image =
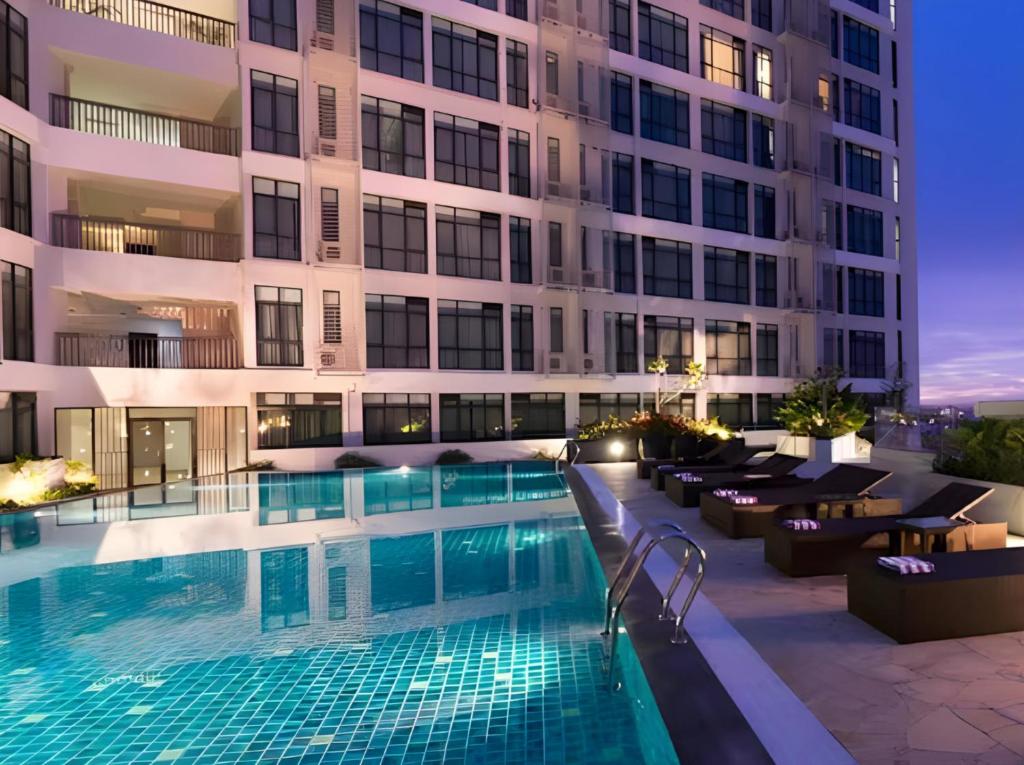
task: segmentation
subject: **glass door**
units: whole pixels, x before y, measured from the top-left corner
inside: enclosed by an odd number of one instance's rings
[[[193,475],[193,421],[188,419],[142,419],[131,421],[131,436],[130,449],[133,487],[145,486],[190,479]]]

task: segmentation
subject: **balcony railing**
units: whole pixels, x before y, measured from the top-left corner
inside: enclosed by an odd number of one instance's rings
[[[83,217],[62,213],[54,213],[51,217],[52,225],[51,242],[54,246],[108,252],[162,256],[191,259],[236,262],[241,258],[241,241],[239,235],[198,229],[129,222],[111,218]]]
[[[231,48],[235,47],[236,33],[235,23],[148,0],[49,0],[50,5],[65,10],[92,16],[143,29],[216,46]]]
[[[233,337],[159,337],[143,335],[112,334],[56,333],[57,351],[57,363],[62,366],[172,369],[234,369],[242,367],[238,345]]]
[[[236,128],[69,97],[50,93],[50,124],[56,127],[122,139],[225,155],[240,156],[240,132]]]

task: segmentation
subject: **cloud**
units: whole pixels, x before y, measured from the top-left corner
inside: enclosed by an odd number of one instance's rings
[[[995,399],[1024,399],[1024,329],[1003,326],[979,327],[969,329],[923,325],[921,341],[921,400],[927,403],[972,403],[978,400]]]

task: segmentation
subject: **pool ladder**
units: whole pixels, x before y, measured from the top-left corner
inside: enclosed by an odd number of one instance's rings
[[[614,665],[617,645],[618,625],[622,607],[636,578],[644,566],[648,557],[657,546],[671,539],[681,540],[686,545],[684,555],[669,586],[662,597],[659,620],[669,620],[670,603],[688,569],[695,551],[697,559],[697,570],[689,591],[675,618],[675,625],[671,640],[672,644],[683,644],[688,641],[683,626],[685,618],[703,581],[707,556],[705,550],[686,534],[680,526],[672,521],[661,521],[655,527],[656,531],[649,532],[644,528],[640,528],[632,539],[626,550],[619,568],[609,587],[606,602],[605,626],[602,635],[609,636],[610,644],[608,668],[609,688],[614,687]],[[629,566],[631,560],[645,535],[651,537]]]
[[[580,447],[573,439],[567,439],[554,459],[555,471],[557,473],[561,471],[561,462],[563,455],[570,466],[574,465],[580,453]]]

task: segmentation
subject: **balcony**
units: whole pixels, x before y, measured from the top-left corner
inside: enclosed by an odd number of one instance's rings
[[[236,234],[200,229],[131,222],[119,219],[76,215],[64,213],[54,213],[51,217],[51,244],[55,246],[105,252],[163,256],[199,260],[238,262],[241,258],[241,238]]]
[[[240,155],[240,132],[237,128],[75,98],[50,93],[50,124],[56,127],[133,141],[180,148],[236,157]]]
[[[56,335],[57,364],[61,366],[169,369],[237,369],[241,367],[241,355],[235,338],[229,336],[215,337],[161,337],[137,334],[64,333],[59,331]]]
[[[49,4],[60,9],[83,14],[150,31],[156,32],[210,45],[229,48],[235,47],[236,37],[236,25],[232,22],[148,0],[49,0]]]

